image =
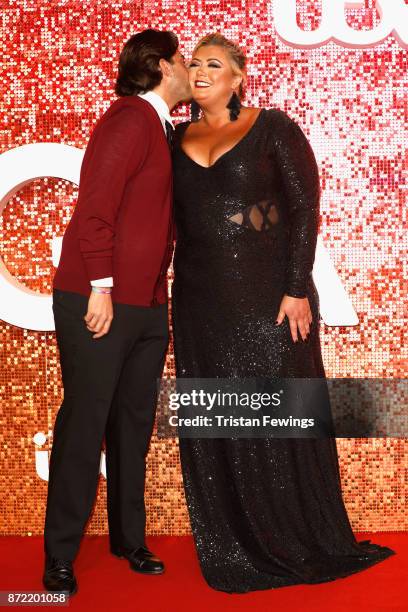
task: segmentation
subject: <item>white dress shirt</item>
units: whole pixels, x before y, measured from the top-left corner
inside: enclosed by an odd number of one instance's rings
[[[161,96],[152,90],[145,93],[137,94],[143,99],[150,103],[156,111],[161,121],[164,130],[166,135],[167,135],[165,122],[168,121],[174,130],[174,127],[170,113],[170,110],[167,104]],[[106,277],[108,278],[96,279],[90,281],[92,286],[101,287],[113,287],[113,277]]]

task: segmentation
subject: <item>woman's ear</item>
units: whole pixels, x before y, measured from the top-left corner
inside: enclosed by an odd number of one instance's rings
[[[240,86],[242,82],[243,89],[246,85],[246,82],[247,76],[245,71],[243,70],[238,74],[234,75],[233,83],[233,87],[232,88],[237,90]]]
[[[236,75],[238,76],[235,76],[232,82],[232,89],[235,90],[239,88],[240,84],[243,79],[244,78],[240,75]]]
[[[247,74],[245,70],[243,70],[242,74],[241,85],[242,83],[242,88],[245,88],[247,84]]]

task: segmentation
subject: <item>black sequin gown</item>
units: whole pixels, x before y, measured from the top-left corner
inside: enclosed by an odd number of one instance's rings
[[[279,109],[262,109],[250,131],[208,169],[194,162],[181,148],[181,138],[189,122],[176,126],[173,159],[177,239],[174,262],[175,278],[172,291],[173,329],[177,376],[205,378],[256,377],[325,377],[318,331],[319,310],[318,297],[311,275],[314,260],[319,214],[320,183],[315,157],[307,139],[297,123]],[[191,524],[202,572],[211,588],[229,592],[244,592],[296,584],[325,582],[360,571],[394,554],[394,550],[366,541],[356,542],[342,498],[336,439],[233,439],[180,439],[180,459]],[[273,325],[284,293],[297,297],[308,297],[313,317],[308,341],[293,343],[286,317],[280,326]]]

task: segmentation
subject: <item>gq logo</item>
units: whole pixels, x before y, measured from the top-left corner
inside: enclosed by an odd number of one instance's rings
[[[11,197],[26,184],[37,178],[46,177],[62,178],[75,184],[79,183],[80,170],[84,151],[71,146],[57,143],[35,143],[12,149],[0,155],[0,215]],[[26,287],[10,274],[0,256],[0,320],[18,327],[39,331],[51,331],[55,330],[52,309],[52,296],[40,294]],[[313,276],[320,300],[320,313],[326,325],[357,325],[358,318],[332,262],[319,237],[318,238]],[[52,263],[56,267],[59,261],[62,237],[54,237],[52,243]]]
[[[318,47],[332,40],[341,45],[352,48],[371,47],[380,43],[392,33],[404,48],[408,47],[408,7],[403,0],[376,0],[375,4],[381,19],[380,23],[371,30],[356,30],[348,25],[345,14],[345,8],[364,8],[364,0],[349,2],[342,0],[321,0],[322,14],[320,26],[316,30],[308,31],[302,30],[296,23],[296,0],[271,0],[268,4],[268,11],[274,22],[277,33],[283,41],[296,47]]]

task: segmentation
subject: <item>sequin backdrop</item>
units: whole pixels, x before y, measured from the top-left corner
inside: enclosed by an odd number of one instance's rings
[[[321,335],[327,374],[334,377],[407,377],[403,340],[406,311],[406,215],[407,157],[403,147],[407,117],[407,53],[392,35],[375,48],[347,49],[332,42],[316,49],[293,49],[278,38],[266,1],[192,1],[97,2],[9,0],[1,3],[1,33],[3,61],[0,131],[2,152],[24,144],[36,142],[59,142],[85,148],[94,122],[115,98],[113,88],[117,58],[125,39],[147,26],[173,30],[181,37],[181,49],[188,58],[199,36],[218,29],[238,42],[247,52],[250,69],[246,104],[281,107],[303,126],[316,153],[322,180],[321,234],[361,321],[357,327],[328,328],[321,322]],[[36,473],[35,457],[50,449],[52,427],[62,394],[55,333],[32,332],[0,322],[2,352],[0,380],[2,399],[0,452],[1,533],[33,534],[42,533],[47,485]],[[75,202],[77,188],[61,179],[36,180],[19,191],[8,203],[1,220],[1,254],[10,272],[33,290],[50,293],[54,269],[51,262],[51,237],[63,234]],[[401,439],[338,440],[345,503],[355,530],[401,530],[407,527],[407,517],[403,510],[408,468],[407,440]],[[189,528],[178,461],[177,442],[153,437],[148,462],[147,500],[149,533],[186,534]],[[101,476],[97,501],[87,533],[107,533],[105,506],[105,479]],[[363,10],[346,9],[349,24],[357,28],[371,28],[379,19],[371,0]],[[306,29],[318,27],[321,2],[299,1],[297,22]],[[175,375],[172,348],[167,359],[165,376]],[[186,118],[187,109],[181,107],[176,116]]]

